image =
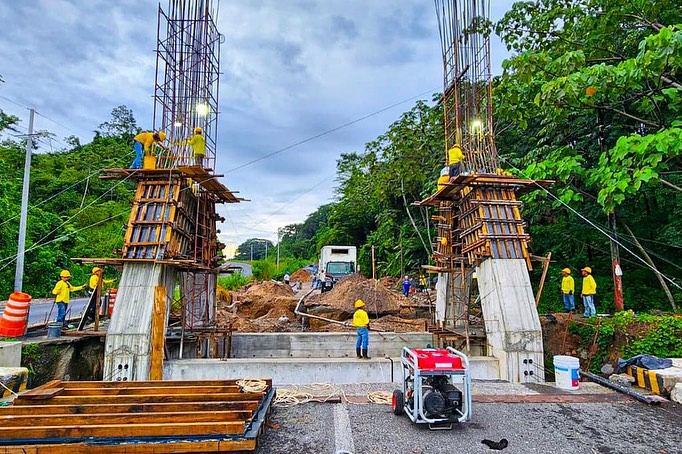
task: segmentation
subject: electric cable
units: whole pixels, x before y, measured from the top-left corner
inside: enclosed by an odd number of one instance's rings
[[[327,135],[377,115],[405,103],[421,97],[438,89],[430,89],[419,94],[395,103],[379,110],[356,119],[318,134],[302,140],[247,162],[241,165],[226,171],[225,174],[228,174],[270,157]]]
[[[643,263],[645,267],[649,269],[660,276],[678,289],[682,291],[682,286],[676,283],[675,280],[662,273],[648,263],[642,258],[620,242],[618,239],[612,237],[609,233],[572,207],[563,201],[535,180],[529,177],[521,170],[504,157],[499,158],[504,161],[521,174],[526,179],[530,181],[547,194],[581,219],[605,236],[611,241],[623,248],[623,249]]]

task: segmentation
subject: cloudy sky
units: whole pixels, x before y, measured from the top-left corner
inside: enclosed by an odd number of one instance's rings
[[[441,90],[442,80],[438,29],[433,0],[220,0],[217,26],[226,39],[221,50],[221,67],[217,172],[224,175],[223,183],[251,201],[219,208],[228,221],[220,226],[222,241],[235,246],[252,237],[267,238],[275,242],[277,227],[301,222],[320,205],[333,200],[336,159],[344,152],[363,151],[364,144],[379,136],[419,99],[431,100],[431,94]],[[89,142],[97,125],[108,119],[112,108],[122,104],[132,108],[139,126],[149,130],[152,121],[157,2],[146,0],[0,0],[0,74],[6,82],[0,86],[0,108],[24,119],[23,126],[27,125],[25,106],[34,106],[42,116],[36,117],[35,129],[46,129],[56,134],[57,140],[41,146],[42,152],[65,148],[64,138],[75,133],[83,143]],[[329,131],[369,115],[365,119],[244,167],[244,163]],[[500,73],[500,63],[508,54],[496,39],[493,43],[493,72]],[[494,20],[510,8],[513,0],[492,0]]]

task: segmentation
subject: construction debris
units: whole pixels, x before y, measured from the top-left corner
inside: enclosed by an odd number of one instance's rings
[[[343,322],[350,321],[354,310],[353,303],[358,299],[365,301],[372,323],[372,328],[383,331],[405,332],[426,331],[427,318],[418,318],[415,311],[418,308],[428,307],[428,294],[420,294],[414,302],[397,292],[393,292],[378,282],[367,279],[357,274],[346,277],[339,281],[329,293],[311,295],[306,300],[306,309],[308,313]],[[233,332],[298,332],[303,330],[301,318],[293,314],[299,299],[290,287],[274,280],[258,283],[252,283],[231,294],[232,305],[219,308],[217,318],[220,329],[231,328]],[[348,331],[353,326],[334,325],[320,320],[310,320],[307,329],[314,331],[329,332]],[[300,272],[308,274],[304,269],[296,271],[292,276]]]

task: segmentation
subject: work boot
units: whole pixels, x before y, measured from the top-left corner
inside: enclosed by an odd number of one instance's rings
[[[362,354],[362,359],[366,359],[368,360],[372,358],[368,356],[368,349],[363,349]]]
[[[361,359],[362,358],[361,349],[362,348],[356,347],[356,354],[358,359]]]

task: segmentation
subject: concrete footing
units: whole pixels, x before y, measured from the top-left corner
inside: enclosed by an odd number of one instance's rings
[[[193,380],[243,378],[257,377],[262,378],[271,378],[275,386],[320,383],[346,384],[359,383],[387,383],[402,381],[402,371],[399,357],[393,358],[384,358],[374,357],[370,360],[339,358],[262,358],[257,361],[246,358],[236,358],[224,360],[206,359],[171,360],[164,363],[163,380]],[[495,380],[499,379],[499,363],[497,359],[489,357],[470,357],[473,379]]]
[[[14,342],[2,341],[0,344],[0,367],[19,367],[21,363],[22,342]]]
[[[231,344],[231,358],[355,358],[355,350],[356,334],[352,331],[342,333],[233,333]],[[403,346],[418,348],[425,348],[428,344],[433,345],[433,336],[429,333],[422,332],[408,333],[383,333],[371,332],[369,340],[369,352],[372,357],[399,357]]]
[[[28,369],[23,367],[0,367],[0,382],[3,386],[0,386],[0,398],[10,397],[14,393],[18,393],[26,389],[28,378]]]

